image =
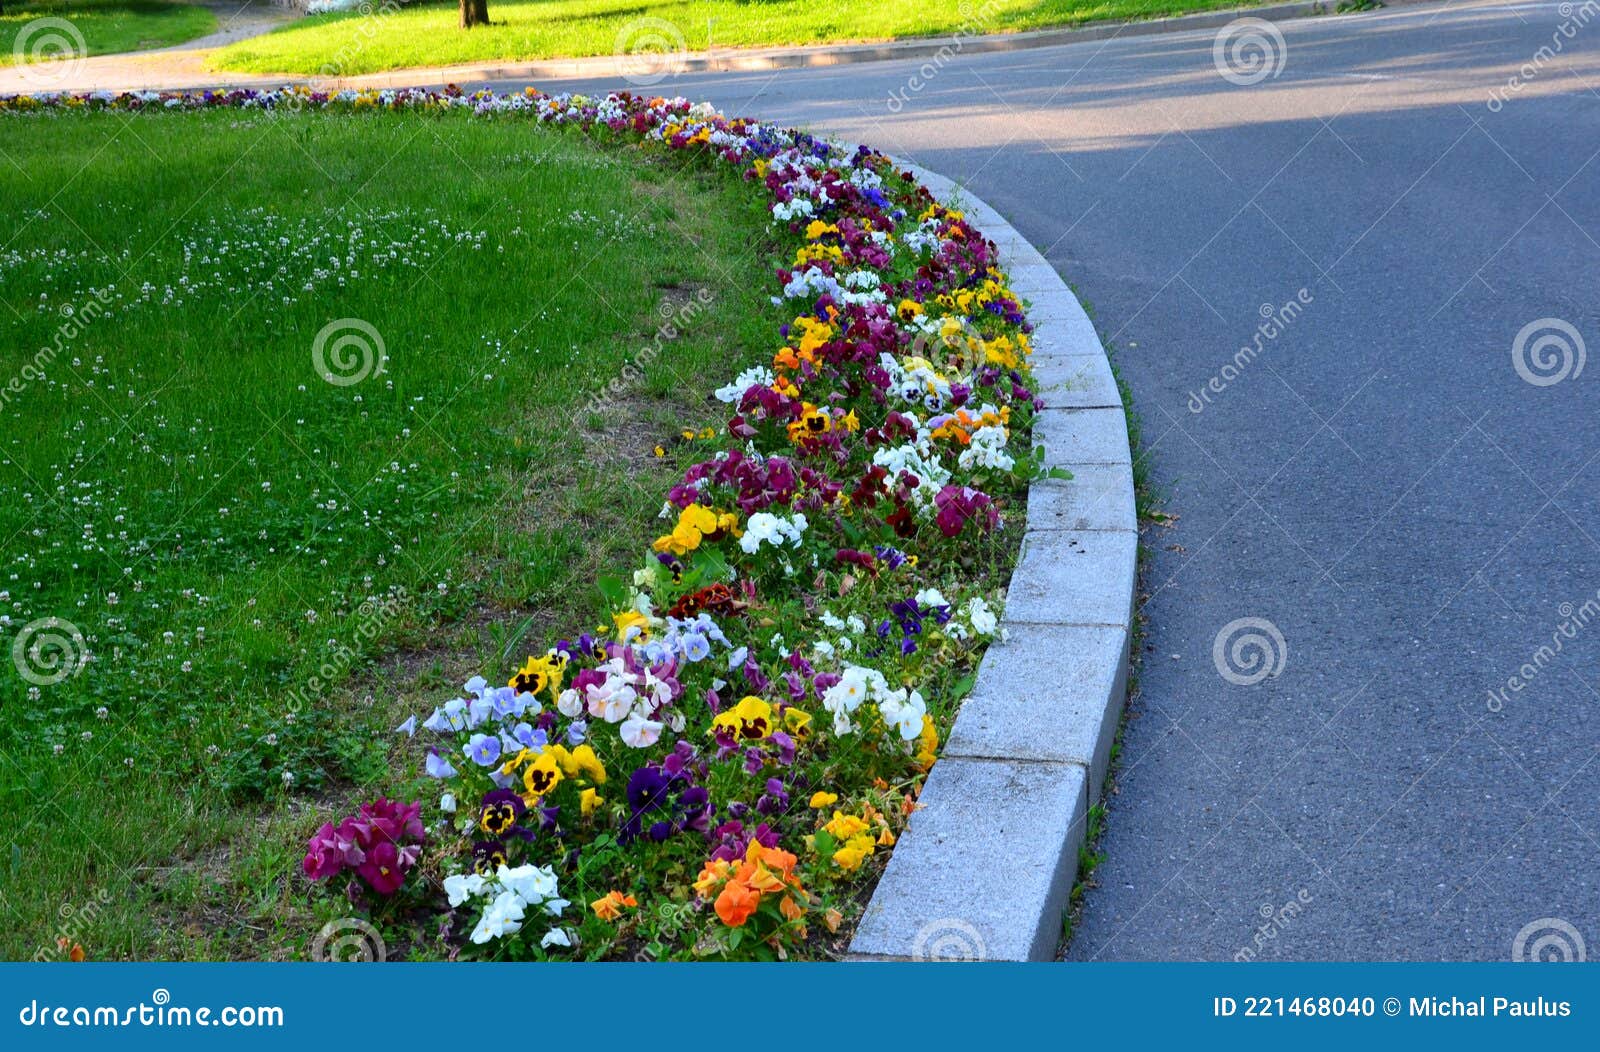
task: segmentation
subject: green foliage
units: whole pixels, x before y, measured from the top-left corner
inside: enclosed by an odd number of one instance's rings
[[[722,376],[775,326],[762,289],[763,214],[735,181],[518,122],[392,115],[286,117],[233,111],[198,114],[44,114],[0,117],[9,164],[0,167],[0,293],[9,337],[0,348],[0,705],[0,809],[12,817],[0,855],[27,879],[3,882],[0,957],[27,957],[53,940],[59,908],[107,889],[110,900],[79,936],[94,957],[260,955],[304,939],[305,908],[288,880],[314,817],[369,786],[392,784],[393,728],[411,690],[439,690],[461,662],[488,665],[480,625],[521,625],[497,646],[509,654],[523,635],[593,614],[586,580],[646,543],[654,499],[680,464],[648,449],[706,411],[705,391],[675,379],[664,398],[630,388],[593,431],[570,419],[571,409],[612,378],[655,328],[665,287],[708,287],[716,303],[662,349],[654,368],[669,377]],[[37,685],[11,673],[11,642],[22,627],[50,616],[72,623],[92,660],[60,683]],[[384,368],[347,387],[325,381],[312,360],[313,337],[330,322],[355,318],[371,324],[385,342]]]

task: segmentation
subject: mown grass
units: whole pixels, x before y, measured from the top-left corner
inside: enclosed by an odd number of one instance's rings
[[[67,53],[78,53],[78,44],[70,31],[55,23],[36,24],[39,19],[65,19],[82,37],[82,54],[96,55],[164,47],[188,41],[217,29],[217,18],[210,9],[195,4],[154,0],[7,0],[0,18],[0,66],[58,58]]]
[[[416,762],[391,733],[403,715],[426,710],[517,640],[591,613],[596,569],[626,564],[647,538],[657,497],[689,447],[671,447],[678,423],[711,421],[705,395],[771,339],[778,320],[765,299],[764,212],[733,176],[637,149],[617,150],[524,121],[392,115],[52,114],[0,117],[0,263],[0,312],[11,335],[0,349],[0,807],[0,958],[29,958],[65,933],[96,957],[292,956],[317,929],[297,866],[306,835],[362,792],[401,785],[390,764]],[[362,319],[384,340],[385,367],[348,386],[328,383],[311,358],[315,334],[338,319]],[[26,626],[48,617],[71,623],[91,659],[58,684],[49,680],[49,651],[12,653]],[[672,310],[679,330],[633,385],[596,412],[572,412],[646,346]],[[680,306],[703,292],[711,307],[685,315]]]
[[[457,28],[458,4],[445,0],[430,0],[394,9],[373,3],[377,13],[347,12],[313,16],[288,27],[222,48],[211,59],[216,70],[350,75],[408,67],[628,53],[893,39],[946,34],[970,35],[1071,25],[1098,20],[1143,18],[1248,5],[1250,0],[878,0],[870,3],[819,3],[809,0],[489,0],[490,25],[468,31]],[[639,68],[647,77],[661,70],[647,63]]]

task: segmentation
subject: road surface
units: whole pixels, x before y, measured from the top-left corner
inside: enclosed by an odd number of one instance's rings
[[[1600,362],[1579,371],[1579,340],[1600,349],[1600,6],[1458,2],[1288,22],[1216,45],[1217,31],[1119,38],[1029,51],[767,73],[681,75],[650,87],[867,142],[965,182],[1037,244],[1097,315],[1145,425],[1142,454],[1175,524],[1148,531],[1143,665],[1096,875],[1067,957],[1087,959],[1504,959],[1548,934],[1600,944],[1600,410]],[[559,84],[600,91],[620,81]]]

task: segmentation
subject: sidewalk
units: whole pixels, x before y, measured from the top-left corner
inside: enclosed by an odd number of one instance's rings
[[[217,86],[218,78],[257,80],[247,75],[220,74],[206,69],[207,57],[219,47],[266,33],[301,16],[266,0],[200,0],[217,15],[219,26],[215,32],[166,48],[0,68],[0,94],[155,89]],[[259,86],[277,86],[285,80],[282,76],[259,77]]]

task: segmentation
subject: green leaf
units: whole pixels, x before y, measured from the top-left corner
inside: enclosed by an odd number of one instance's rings
[[[619,577],[603,576],[598,579],[597,583],[601,596],[607,607],[608,611],[614,611],[626,607],[628,603],[628,588]]]

